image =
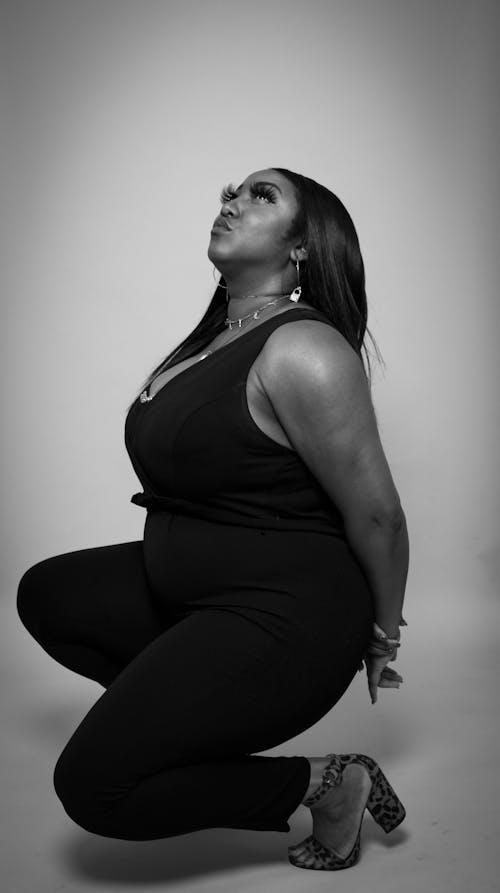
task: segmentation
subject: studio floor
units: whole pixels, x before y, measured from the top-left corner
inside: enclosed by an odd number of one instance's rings
[[[407,820],[388,837],[364,814],[361,861],[353,868],[335,874],[300,870],[287,863],[287,846],[310,833],[310,813],[301,805],[290,819],[291,833],[212,829],[165,840],[132,842],[102,838],[82,830],[66,816],[52,787],[52,768],[67,739],[103,689],[56,664],[32,642],[19,623],[11,602],[3,603],[1,622],[9,646],[2,650],[3,745],[1,803],[2,825],[2,893],[54,893],[65,890],[78,893],[166,890],[170,893],[241,893],[325,891],[340,893],[480,893],[498,890],[498,833],[500,829],[499,786],[498,709],[494,681],[498,676],[498,649],[487,638],[481,649],[473,641],[458,658],[453,637],[440,636],[419,663],[418,645],[408,640],[405,684],[398,692],[381,692],[377,706],[370,705],[361,673],[338,705],[312,729],[270,753],[318,755],[334,750],[368,752],[378,760],[407,808]],[[401,656],[400,671],[405,670],[405,659]]]

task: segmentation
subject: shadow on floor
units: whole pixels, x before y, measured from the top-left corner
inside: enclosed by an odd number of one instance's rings
[[[306,821],[293,823],[291,833],[271,832],[257,832],[229,829],[209,829],[162,840],[134,842],[109,839],[76,831],[60,844],[54,856],[64,863],[65,870],[76,879],[91,881],[104,880],[124,884],[176,882],[244,868],[288,864],[287,847],[298,842],[310,832]],[[364,823],[362,838],[362,855],[372,848],[381,846],[390,849],[404,843],[409,837],[409,833],[399,828],[386,837],[367,816]]]

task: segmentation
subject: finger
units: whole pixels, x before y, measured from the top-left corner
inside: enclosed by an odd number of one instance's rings
[[[383,669],[381,674],[384,678],[388,678],[397,680],[402,682],[403,678],[398,672],[388,666]]]
[[[378,695],[377,689],[379,684],[380,676],[380,672],[371,672],[368,677],[368,684],[370,696],[373,704],[376,703]]]
[[[368,684],[369,692],[372,704],[376,703],[377,697],[377,681],[372,678],[368,678]]]
[[[399,686],[403,681],[402,677],[399,674],[391,672],[391,673],[382,672],[380,676],[379,685],[380,687],[380,682],[382,682]]]

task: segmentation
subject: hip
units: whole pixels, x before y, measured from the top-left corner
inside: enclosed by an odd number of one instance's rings
[[[153,591],[159,598],[182,604],[212,604],[214,599],[242,599],[244,603],[275,602],[299,613],[322,609],[329,617],[343,604],[344,610],[359,611],[363,616],[371,612],[371,594],[365,577],[347,541],[337,536],[314,532],[269,529],[217,523],[164,511],[149,512],[145,523],[143,549],[146,572]]]

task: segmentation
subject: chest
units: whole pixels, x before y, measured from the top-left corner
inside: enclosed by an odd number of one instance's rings
[[[246,397],[249,413],[255,424],[262,432],[280,445],[293,449],[291,444],[285,432],[279,423],[271,403],[266,393],[265,384],[262,375],[262,365],[257,355],[248,372],[246,382]],[[203,350],[191,357],[176,364],[158,375],[153,381],[149,389],[149,395],[154,397],[163,386],[183,371],[196,363],[201,363],[205,361],[200,359],[207,350],[215,351],[220,344],[216,344],[217,338]]]

